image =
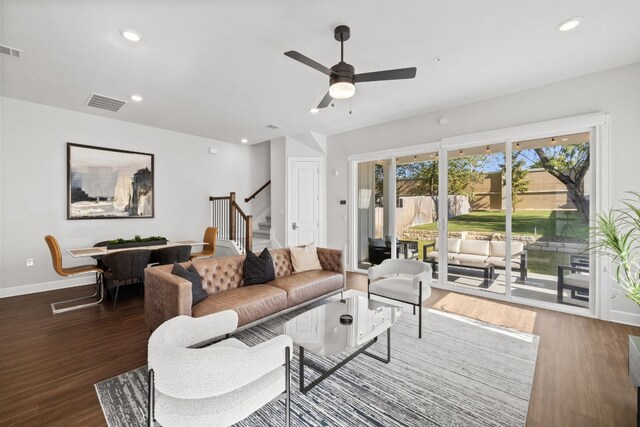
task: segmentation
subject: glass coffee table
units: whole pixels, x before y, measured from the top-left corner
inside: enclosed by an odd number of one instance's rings
[[[300,347],[299,357],[300,391],[305,394],[361,353],[388,364],[391,359],[391,327],[400,316],[402,309],[363,297],[357,296],[334,302],[330,302],[307,311],[286,322],[284,326],[284,333],[292,338],[293,342]],[[305,356],[306,352],[323,357],[335,355],[354,348],[358,349],[329,369],[324,369]],[[387,336],[387,351],[386,358],[367,352],[368,348],[377,342],[379,336],[386,332]],[[320,376],[305,386],[305,366],[318,372]],[[342,323],[349,319],[340,320],[342,315],[350,315],[353,323]]]

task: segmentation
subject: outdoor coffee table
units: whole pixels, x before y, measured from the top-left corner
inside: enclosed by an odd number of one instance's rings
[[[401,308],[370,300],[365,297],[357,296],[319,306],[299,315],[284,324],[284,333],[292,338],[293,342],[300,347],[299,357],[300,391],[305,394],[361,353],[388,364],[391,359],[391,327],[397,320],[402,312]],[[305,356],[306,352],[323,357],[335,355],[354,348],[358,349],[328,370],[321,367]],[[387,337],[387,353],[385,358],[370,353],[365,350],[378,341],[378,337],[386,331]],[[319,372],[320,376],[305,386],[305,366]],[[341,324],[340,316],[345,314],[352,315],[352,324]]]
[[[484,287],[488,287],[495,274],[495,265],[491,263],[481,262],[468,261],[454,260],[448,260],[448,265],[451,267],[463,269],[479,270],[483,271],[483,276],[484,280],[483,283]],[[434,273],[438,273],[437,272],[438,261],[434,258],[430,258],[425,261],[431,264]]]

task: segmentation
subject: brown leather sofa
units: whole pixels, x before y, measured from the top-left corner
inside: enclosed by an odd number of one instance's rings
[[[221,258],[198,259],[180,264],[187,267],[192,263],[203,279],[203,286],[209,295],[206,299],[192,307],[191,283],[171,273],[172,265],[148,267],[145,271],[145,323],[153,331],[166,320],[181,315],[199,317],[221,311],[231,309],[237,312],[239,329],[243,329],[294,309],[343,291],[346,283],[346,274],[341,250],[317,248],[318,257],[323,270],[294,273],[288,248],[270,250],[274,263],[276,279],[264,284],[244,286],[243,273],[244,255]]]

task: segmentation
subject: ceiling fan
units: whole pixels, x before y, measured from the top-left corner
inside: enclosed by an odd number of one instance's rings
[[[287,56],[321,72],[329,76],[329,81],[330,85],[329,90],[317,107],[319,109],[325,108],[330,104],[333,99],[346,99],[352,97],[355,93],[355,84],[364,82],[405,79],[410,79],[415,77],[417,68],[413,67],[388,70],[365,73],[355,74],[355,68],[344,61],[344,42],[350,38],[350,28],[345,25],[340,25],[334,29],[334,38],[341,43],[341,61],[330,68],[328,68],[319,63],[296,51],[290,51],[283,53]]]

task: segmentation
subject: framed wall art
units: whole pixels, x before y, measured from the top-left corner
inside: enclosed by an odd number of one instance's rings
[[[67,219],[74,219],[154,218],[154,158],[153,154],[67,143]]]

